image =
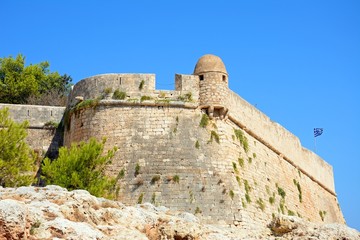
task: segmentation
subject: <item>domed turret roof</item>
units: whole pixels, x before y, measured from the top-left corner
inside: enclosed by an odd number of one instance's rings
[[[224,64],[220,57],[211,54],[207,54],[207,55],[202,56],[198,61],[195,67],[193,75],[198,75],[202,73],[209,72],[221,72],[227,74],[227,72]]]

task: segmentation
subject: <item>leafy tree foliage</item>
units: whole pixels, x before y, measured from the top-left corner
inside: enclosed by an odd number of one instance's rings
[[[26,128],[29,124],[25,122],[19,124],[14,122],[9,116],[9,112],[7,108],[0,109],[0,185],[4,187],[17,187],[31,184],[34,178],[34,155],[28,146],[25,142],[25,138],[27,135]]]
[[[105,168],[111,163],[111,159],[114,155],[116,148],[108,151],[107,154],[103,154],[105,139],[101,142],[96,141],[93,137],[89,142],[82,142],[79,144],[72,144],[71,148],[63,147],[59,149],[59,157],[55,160],[51,161],[49,158],[44,159],[42,169],[43,177],[47,184],[55,184],[66,188],[69,190],[80,189],[84,189],[90,192],[92,195],[112,198],[116,195],[116,190],[115,186],[118,179],[105,176]]]
[[[20,104],[28,103],[29,98],[32,98],[32,101],[38,104],[48,104],[42,102],[42,98],[46,97],[49,93],[53,94],[56,93],[58,98],[63,98],[68,92],[71,86],[72,78],[66,74],[61,76],[58,72],[50,72],[49,67],[49,63],[45,61],[38,64],[30,64],[29,66],[25,66],[25,57],[19,53],[15,59],[11,57],[0,58],[0,102]]]

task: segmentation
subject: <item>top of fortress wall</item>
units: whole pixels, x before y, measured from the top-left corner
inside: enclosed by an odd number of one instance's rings
[[[128,93],[135,92],[144,92],[142,93],[153,92],[155,89],[155,74],[128,74],[124,73],[120,74],[116,73],[111,73],[109,74],[104,74],[92,76],[84,79],[75,84],[70,94],[68,104],[71,105],[77,104],[76,103],[75,97],[80,96],[84,97],[84,99],[95,99],[104,94],[105,89],[111,89],[113,92],[117,89],[124,92]]]
[[[8,108],[10,115],[14,121],[18,122],[29,121],[29,127],[38,128],[43,128],[46,123],[50,122],[59,123],[62,119],[66,107],[50,106],[33,105],[11,104],[6,104],[0,103],[0,108]]]
[[[245,130],[252,133],[254,135],[266,145],[269,144],[269,147],[280,154],[284,158],[296,166],[322,184],[328,189],[333,192],[335,192],[333,173],[332,166],[327,163],[316,154],[302,147],[299,139],[289,131],[279,124],[275,122],[271,121],[271,119],[252,105],[243,99],[233,91],[229,90],[228,97],[229,116],[240,124],[244,126]]]

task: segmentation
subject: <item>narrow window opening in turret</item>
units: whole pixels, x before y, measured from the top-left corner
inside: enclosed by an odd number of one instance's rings
[[[222,75],[222,79],[225,83],[226,81],[226,76],[224,75]]]
[[[199,75],[199,77],[200,81],[204,80],[204,75]]]
[[[123,84],[122,83],[122,80],[120,76],[119,81],[119,85]]]

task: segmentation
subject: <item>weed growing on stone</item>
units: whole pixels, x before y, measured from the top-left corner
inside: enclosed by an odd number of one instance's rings
[[[189,191],[190,204],[191,202],[192,204],[194,200],[194,196],[192,191]]]
[[[220,139],[218,134],[213,130],[212,129],[209,142],[211,142],[213,141],[214,138],[215,140],[218,144],[220,143]]]
[[[55,129],[59,127],[59,123],[57,123],[53,121],[49,121],[44,124],[44,128],[49,129]]]
[[[236,180],[237,180],[239,186],[241,186],[241,180],[239,176],[236,176]]]
[[[160,180],[160,175],[156,175],[154,176],[153,176],[151,180],[151,184],[154,184]]]
[[[171,100],[169,99],[156,99],[155,102],[159,105],[164,106],[168,106],[169,105]]]
[[[244,159],[242,158],[238,158],[238,162],[240,167],[243,168],[244,168]]]
[[[140,102],[147,101],[148,100],[152,100],[152,97],[144,95],[145,96],[141,96]]]
[[[293,179],[294,184],[297,188],[299,193],[298,196],[299,198],[299,202],[302,202],[302,192],[301,188],[300,183],[295,180],[297,179]]]
[[[234,190],[230,190],[229,193],[231,199],[233,200],[233,199],[235,195],[233,191]]]
[[[82,109],[89,108],[95,108],[99,103],[99,99],[88,99],[86,100],[85,100],[76,105],[74,109],[76,111],[78,111]]]
[[[251,188],[247,180],[245,178],[244,180],[244,184],[245,192],[248,193],[251,191]]]
[[[259,208],[263,211],[265,210],[265,202],[261,199],[263,198],[259,198],[256,202]]]
[[[232,162],[233,169],[235,173],[239,173],[238,172],[237,166],[235,162]]]
[[[272,196],[270,196],[269,198],[269,202],[272,206],[274,204],[275,200],[276,199]]]
[[[198,149],[200,148],[200,144],[198,140],[195,142],[195,148]]]
[[[195,214],[201,214],[202,212],[199,207],[196,207],[195,212]]]
[[[113,94],[112,98],[116,100],[124,100],[126,97],[126,92],[121,91],[118,89],[116,89]]]
[[[252,162],[252,158],[250,156],[248,159],[248,163],[251,164]]]
[[[161,91],[160,90],[158,97],[160,98],[164,98],[166,95],[166,93]]]
[[[293,212],[293,211],[288,209],[288,215],[291,216],[295,216],[295,212]]]
[[[247,194],[246,192],[245,197],[247,203],[251,203],[251,199],[248,193]]]
[[[209,121],[209,118],[207,114],[202,114],[202,118],[201,118],[199,126],[203,128],[204,128],[208,125]]]
[[[105,94],[110,94],[112,92],[112,88],[110,86],[109,88],[105,88],[104,91]]]
[[[193,101],[192,97],[192,93],[190,92],[188,93],[187,93],[184,95],[180,95],[178,98],[179,101],[188,102],[189,102]]]
[[[181,178],[177,175],[174,175],[172,179],[175,183],[179,183],[180,179]]]
[[[239,141],[243,148],[246,153],[249,151],[249,147],[248,140],[244,134],[242,130],[238,129],[234,129],[234,133],[236,137]]]
[[[31,223],[30,234],[31,235],[33,235],[35,233],[35,229],[39,228],[41,224],[40,220],[36,220],[32,225]]]
[[[281,199],[279,204],[279,208],[280,208],[282,214],[285,214],[285,208],[284,210],[285,206],[285,199]]]
[[[121,169],[117,176],[117,180],[122,179],[124,178],[125,174],[125,170],[123,169]]]
[[[326,213],[328,212],[324,211],[321,211],[320,209],[319,214],[320,216],[322,221],[324,221]]]
[[[141,193],[137,201],[137,204],[142,204],[144,195],[144,193]]]
[[[134,177],[135,175],[135,177],[140,174],[140,165],[137,163],[135,167]]]
[[[253,153],[253,158],[255,159],[257,157],[256,153]]]
[[[278,187],[277,190],[278,190],[278,194],[284,199],[286,195],[286,192],[280,187]]]
[[[157,194],[153,193],[151,198],[151,202],[154,206],[155,205],[156,199],[156,195]]]

